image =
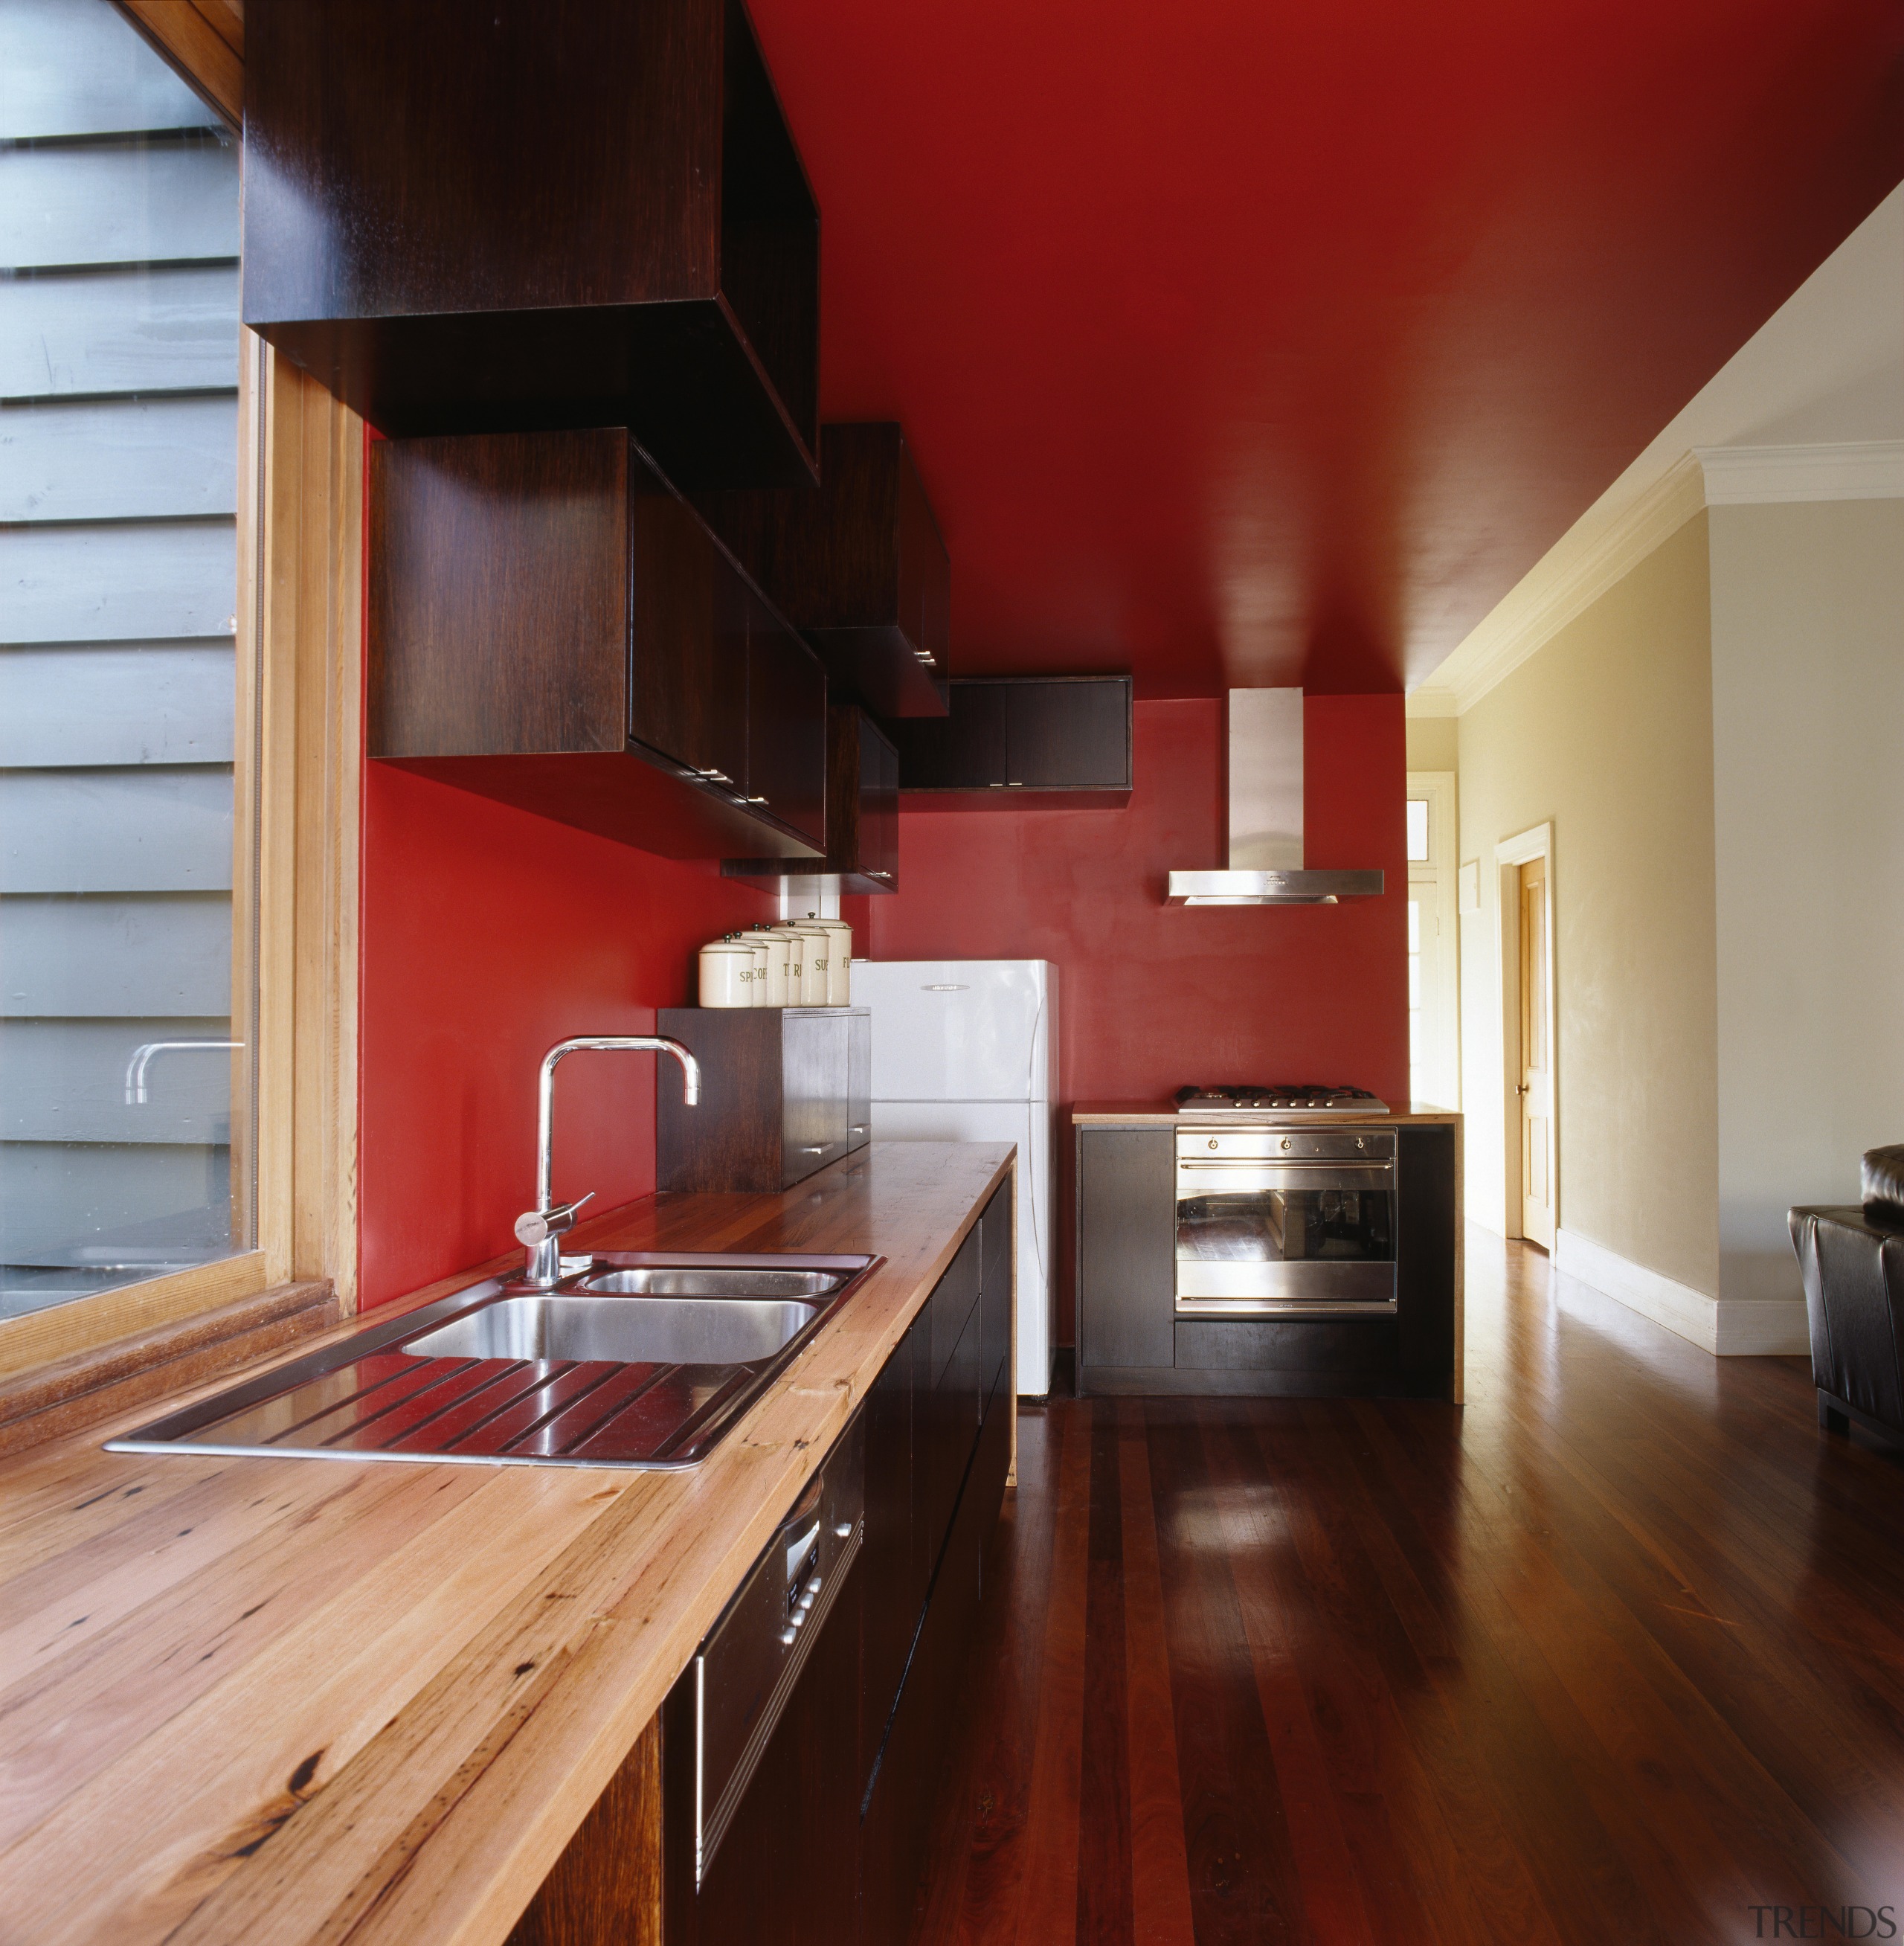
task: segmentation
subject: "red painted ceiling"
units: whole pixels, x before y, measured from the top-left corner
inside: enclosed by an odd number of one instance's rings
[[[827,418],[899,417],[912,438],[953,556],[955,671],[1134,669],[1150,696],[1209,694],[1228,684],[1302,681],[1316,690],[1382,690],[1422,678],[1904,173],[1904,11],[1892,0],[751,0],[752,11],[823,210],[822,403]]]

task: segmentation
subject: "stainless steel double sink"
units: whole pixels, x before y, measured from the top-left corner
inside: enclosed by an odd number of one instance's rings
[[[547,1291],[492,1280],[383,1323],[370,1323],[340,1342],[108,1442],[106,1450],[463,1463],[680,1468],[702,1459],[879,1261],[872,1256],[628,1253],[565,1261],[562,1280]]]

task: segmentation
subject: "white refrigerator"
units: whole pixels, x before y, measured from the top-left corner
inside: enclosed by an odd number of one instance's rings
[[[1055,1221],[1052,1114],[1057,1089],[1058,967],[1042,960],[855,961],[852,963],[852,1004],[872,1012],[872,1134],[875,1138],[1013,1142],[1017,1145],[1018,1256],[1017,1390],[1023,1395],[1048,1393],[1054,1331]]]

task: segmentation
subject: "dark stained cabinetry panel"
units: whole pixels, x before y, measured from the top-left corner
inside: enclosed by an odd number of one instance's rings
[[[825,673],[804,644],[770,607],[750,590],[745,603],[748,656],[746,695],[748,802],[782,824],[824,842],[827,829],[828,700]]]
[[[930,1311],[929,1305],[916,1319],[869,1392],[866,1408],[866,1534],[861,1567],[870,1593],[866,1609],[863,1665],[864,1688],[857,1790],[863,1803],[902,1683],[927,1595],[932,1566],[930,1537],[915,1516],[912,1465],[915,1439],[923,1444],[923,1421],[915,1422],[922,1395],[929,1392],[928,1364]]]
[[[679,857],[758,853],[813,860],[825,843],[825,678],[813,654],[761,596],[625,431],[601,429],[378,441],[370,451],[368,754],[644,849]]]
[[[999,808],[1030,802],[1080,808],[1114,807],[1127,802],[1131,785],[1131,681],[1127,677],[958,678],[950,684],[950,712],[946,718],[891,720],[885,725],[899,752],[902,790],[935,808]]]
[[[842,894],[897,891],[899,789],[897,755],[890,741],[865,712],[856,706],[834,705],[829,711],[825,821],[829,849],[823,860],[753,858],[726,860],[722,866],[724,875],[754,880],[774,880],[790,874],[816,877]]]
[[[1088,1126],[1077,1130],[1077,1320],[1079,1389],[1088,1390],[1090,1368],[1168,1367],[1172,1363],[1174,1290],[1174,1137],[1168,1127],[1124,1129]]]
[[[773,1192],[789,1187],[867,1143],[869,1117],[858,1091],[862,1075],[869,1074],[870,1014],[863,1009],[659,1009],[658,1032],[679,1039],[700,1061],[702,1075],[700,1103],[690,1109],[682,1101],[679,1089],[663,1083],[656,1093],[657,1187],[663,1191]]]
[[[860,1658],[866,1576],[857,1561],[831,1609],[702,1883],[694,1883],[693,1764],[671,1760],[666,1765],[662,1840],[665,1858],[664,1923],[659,1934],[605,1930],[586,1942],[591,1946],[751,1946],[768,1939],[788,1946],[850,1946],[858,1898],[859,1819],[855,1788],[861,1684]],[[696,1721],[692,1673],[677,1682],[660,1713],[665,1744],[691,1750]]]
[[[1448,1123],[1396,1124],[1396,1309],[1393,1314],[1356,1317],[1177,1317],[1174,1309],[1174,1138],[1172,1129],[1085,1126],[1077,1129],[1079,1388],[1082,1393],[1446,1397],[1453,1376],[1456,1287],[1456,1129]]]
[[[821,431],[821,490],[709,495],[699,502],[711,524],[770,597],[816,647],[836,687],[883,716],[943,716],[947,709],[946,672],[950,610],[950,559],[901,427],[893,422],[830,424]]]
[[[749,776],[750,605],[748,590],[724,567],[689,508],[667,493],[637,490],[630,496],[628,595],[631,654],[628,734],[721,784],[738,785]],[[650,484],[637,468],[637,489]]]
[[[566,0],[249,0],[245,17],[245,187],[242,298],[244,320],[385,432],[406,434],[624,423],[684,485],[811,487],[816,445],[819,216],[741,0],[645,0],[637,6]]]
[[[694,1851],[697,1697],[692,1672],[683,1677],[511,1934],[509,1946],[754,1946],[768,1938],[801,1946],[884,1946],[906,1941],[984,1579],[984,1549],[1000,1513],[1011,1460],[1013,1396],[1002,1361],[1009,1317],[1011,1186],[995,1194],[874,1384],[844,1441],[864,1437],[865,1524],[862,1550],[827,1616],[703,1880],[696,1885]],[[969,1342],[1001,1362],[986,1395],[974,1396],[958,1346]],[[950,1331],[955,1346],[936,1373],[932,1344]],[[1002,1307],[991,1280],[1007,1280]]]
[[[1455,1129],[1449,1124],[1424,1123],[1397,1129],[1397,1358],[1403,1371],[1438,1390],[1453,1370],[1458,1212]]]
[[[915,1547],[903,1572],[872,1573],[875,1561],[901,1558],[893,1548],[880,1552],[881,1519],[896,1525],[894,1511],[877,1513],[869,1477],[866,1600],[869,1645],[882,1608],[917,1620],[896,1699],[885,1686],[893,1651],[867,1660],[868,1687],[862,1704],[863,1741],[872,1747],[859,1853],[861,1877],[859,1936],[863,1945],[909,1938],[911,1916],[976,1612],[983,1588],[983,1549],[998,1520],[1009,1468],[1014,1398],[1001,1353],[1010,1331],[1008,1295],[1001,1309],[986,1278],[995,1268],[1009,1280],[1010,1259],[995,1256],[988,1240],[1010,1224],[1010,1188],[999,1191],[921,1317],[926,1337],[914,1353],[910,1519]],[[951,1319],[965,1317],[935,1379],[932,1342],[945,1342]],[[995,1381],[981,1394],[971,1380],[996,1348],[1001,1354]],[[912,1594],[922,1558],[929,1592],[921,1611]],[[883,1701],[889,1709],[875,1737],[870,1720]]]

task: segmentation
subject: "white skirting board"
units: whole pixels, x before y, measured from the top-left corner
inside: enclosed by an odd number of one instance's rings
[[[1807,1315],[1803,1300],[1720,1299],[1703,1293],[1621,1256],[1597,1242],[1563,1228],[1557,1231],[1555,1267],[1717,1355],[1761,1355],[1806,1353],[1810,1348]]]

